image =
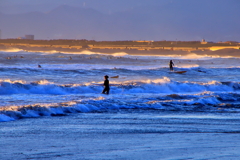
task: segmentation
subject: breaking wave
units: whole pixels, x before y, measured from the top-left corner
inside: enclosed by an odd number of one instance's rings
[[[181,112],[208,112],[206,113],[217,112],[221,113],[223,112],[230,113],[228,112],[240,113],[240,94],[234,94],[230,93],[229,95],[223,94],[216,95],[210,92],[205,92],[203,93],[190,95],[178,94],[171,94],[150,96],[148,95],[143,96],[139,99],[136,95],[122,95],[120,99],[118,96],[101,96],[78,100],[66,102],[58,103],[22,105],[16,106],[7,106],[0,108],[0,122],[11,121],[23,118],[35,118],[45,116],[62,116],[67,115],[71,113],[80,113],[99,112],[97,113],[106,112],[116,112],[125,110],[133,112],[141,110],[145,111],[174,112],[174,111]],[[239,103],[232,104],[227,102],[234,101]]]
[[[235,90],[239,90],[240,86],[240,82],[223,82],[211,81],[206,83],[200,82],[202,83],[196,82],[181,82],[173,81],[166,77],[162,79],[149,80],[136,81],[138,80],[132,81],[125,81],[120,83],[112,81],[111,86],[111,93],[113,94],[126,93],[124,94],[141,93],[170,94],[177,93],[200,92],[208,91],[217,92],[225,91],[230,92]],[[44,80],[39,81],[35,82],[27,83],[23,81],[18,81],[2,80],[0,83],[0,95],[19,94],[52,94],[56,95],[69,94],[100,93],[102,89],[102,83],[98,82],[93,82],[81,84],[68,84],[60,85]]]
[[[167,111],[202,112],[232,112],[230,111],[240,112],[240,95],[238,92],[240,88],[240,84],[237,82],[223,82],[211,81],[206,83],[188,82],[176,82],[166,77],[161,79],[138,81],[125,81],[121,83],[114,82],[111,86],[110,95],[104,95],[100,94],[102,90],[101,83],[91,82],[92,83],[76,84],[60,85],[44,80],[35,82],[27,83],[23,81],[15,81],[5,80],[0,82],[0,96],[19,94],[29,96],[47,94],[50,99],[49,95],[58,96],[64,95],[65,97],[59,97],[59,102],[49,100],[49,104],[46,100],[41,103],[35,103],[33,102],[14,105],[8,104],[0,108],[0,121],[10,121],[25,118],[31,118],[45,116],[53,116],[66,115],[70,113],[105,112],[124,110],[148,110]],[[28,100],[25,96],[24,100]]]

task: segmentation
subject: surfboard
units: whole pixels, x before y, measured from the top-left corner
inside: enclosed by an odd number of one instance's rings
[[[182,74],[188,72],[186,71],[174,71],[169,73],[173,73]]]
[[[109,77],[112,78],[119,78],[118,74],[117,76]]]

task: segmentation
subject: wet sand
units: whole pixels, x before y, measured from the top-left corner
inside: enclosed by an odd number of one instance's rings
[[[100,159],[131,159],[142,160],[169,159],[173,160],[182,159],[208,159],[223,160],[238,159],[240,156],[240,132],[238,128],[240,119],[231,118],[207,117],[197,115],[187,118],[189,115],[172,115],[156,113],[146,113],[142,114],[136,113],[90,113],[88,114],[77,114],[69,116],[57,117],[48,117],[36,119],[24,119],[16,121],[0,123],[0,140],[1,144],[0,159],[4,160],[21,159]]]

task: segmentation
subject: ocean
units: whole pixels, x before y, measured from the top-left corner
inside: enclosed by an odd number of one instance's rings
[[[113,54],[85,51],[77,53],[43,52],[9,51],[0,51],[0,111],[1,159],[236,159],[240,158],[240,142],[240,126],[240,58],[235,57],[199,55],[192,53],[188,55],[132,55],[122,52]],[[101,94],[105,75],[109,75],[110,89],[110,95]],[[170,60],[174,61],[174,72],[170,72],[168,65]],[[181,74],[175,72],[175,71],[187,71]]]

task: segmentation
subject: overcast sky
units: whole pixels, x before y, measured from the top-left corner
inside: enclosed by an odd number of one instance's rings
[[[240,0],[0,0],[0,12],[5,13],[22,13],[32,11],[36,11],[47,12],[61,5],[67,5],[71,6],[88,8],[92,8],[105,13],[115,12],[122,11],[135,8],[137,7],[146,6],[161,6],[169,3],[180,2],[184,4],[183,8],[186,7],[192,7],[196,4],[197,5],[200,3],[205,3],[206,5],[213,4],[217,7],[216,8],[223,6],[227,7],[230,6],[235,5],[236,7],[240,7]],[[185,6],[188,2],[192,2],[189,6]],[[227,13],[226,11],[226,16],[231,16]]]
[[[122,11],[136,7],[145,6],[147,5],[152,6],[159,5],[163,5],[172,1],[173,0],[0,0],[0,12],[9,13],[22,13],[32,11],[41,11],[46,12],[51,10],[61,5],[66,5],[79,7],[92,8],[105,13]],[[180,1],[184,1],[186,0],[182,0]],[[219,0],[217,1],[221,1],[223,0]]]

